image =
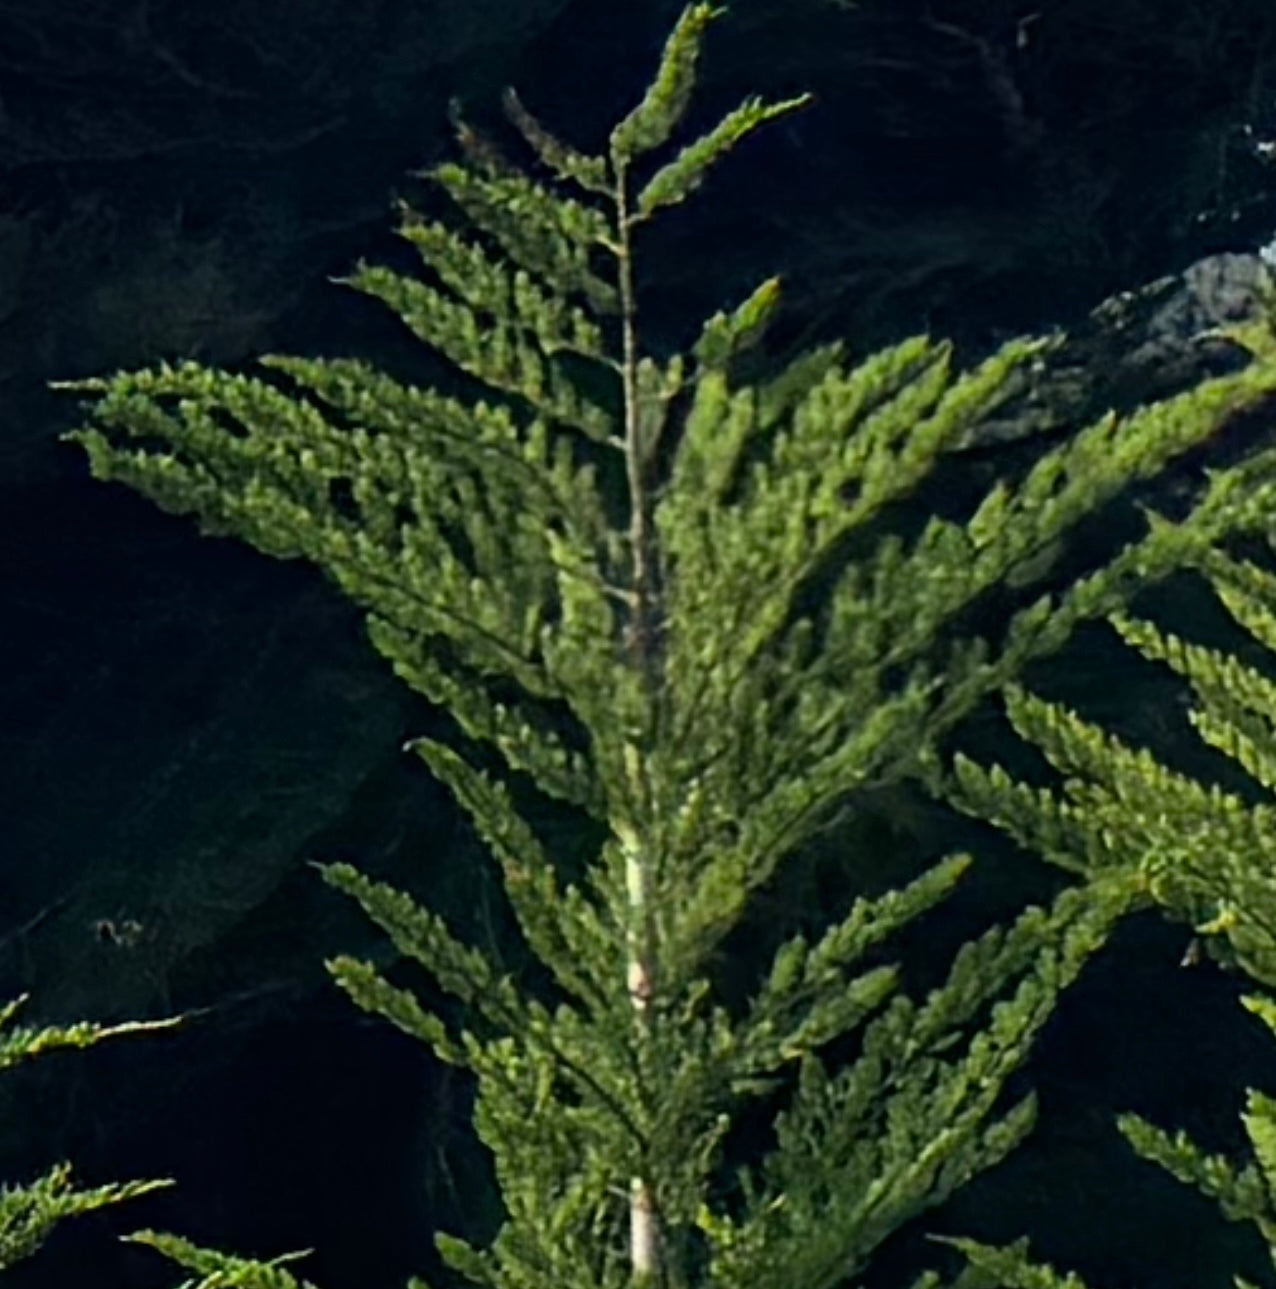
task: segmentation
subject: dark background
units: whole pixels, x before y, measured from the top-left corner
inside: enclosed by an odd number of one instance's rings
[[[14,1282],[163,1285],[181,1274],[157,1255],[114,1239],[143,1224],[258,1257],[314,1246],[300,1272],[326,1289],[382,1289],[434,1268],[433,1228],[489,1233],[500,1212],[468,1131],[469,1087],[406,1037],[357,1011],[325,978],[324,956],[359,953],[412,980],[360,913],[323,885],[306,860],[346,859],[411,891],[519,970],[519,949],[480,847],[448,796],[400,746],[406,737],[447,731],[446,719],[400,687],[364,640],[358,614],[309,567],[271,562],[233,541],[205,539],[122,488],[91,482],[81,452],[58,441],[78,407],[45,383],[186,356],[225,366],[264,351],[359,354],[411,368],[412,346],[376,304],[330,283],[360,256],[407,265],[391,231],[391,198],[420,190],[409,172],[450,154],[444,107],[458,95],[475,121],[494,123],[502,85],[577,146],[596,147],[645,84],[680,3],[592,0],[224,0],[100,0],[61,5],[0,0],[0,768],[0,996],[31,991],[27,1020],[118,1020],[204,1009],[182,1032],[44,1058],[0,1085],[3,1176],[24,1181],[66,1156],[84,1183],[173,1175],[178,1188],[65,1226]],[[861,353],[920,329],[954,337],[972,354],[1018,331],[1074,322],[1100,300],[1220,250],[1251,249],[1276,232],[1276,180],[1262,146],[1276,127],[1276,12],[1263,0],[936,0],[738,1],[709,37],[692,133],[753,92],[773,99],[812,89],[816,105],[747,141],[694,201],[650,232],[642,280],[645,332],[657,350],[687,342],[703,316],[781,270],[789,302],[776,334],[791,344],[841,334]],[[884,1287],[943,1260],[921,1231],[1033,1237],[1033,1250],[1101,1285],[1230,1286],[1233,1271],[1272,1284],[1261,1241],[1128,1150],[1111,1123],[1115,1110],[1136,1109],[1217,1149],[1239,1149],[1242,1088],[1276,1085],[1271,1040],[1235,1003],[1242,983],[1210,966],[1179,968],[1187,934],[1152,915],[1130,921],[1059,1009],[1028,1071],[1042,1098],[1042,1126],[1009,1161],[889,1243],[869,1279]],[[907,948],[938,967],[962,939],[1057,889],[1060,876],[907,793],[869,797],[835,839],[812,849],[756,916],[794,919],[966,843],[980,848],[976,876]],[[1094,713],[1158,733],[1168,695],[1134,674],[1112,684],[1113,652],[1089,634],[1057,664]],[[528,798],[547,834],[569,844],[570,820]]]

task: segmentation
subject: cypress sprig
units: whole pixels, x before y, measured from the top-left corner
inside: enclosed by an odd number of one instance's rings
[[[548,175],[527,173],[453,113],[464,160],[428,172],[452,204],[450,221],[403,211],[402,235],[421,253],[423,277],[363,264],[348,280],[484,389],[482,400],[413,388],[361,362],[268,355],[255,372],[231,374],[188,363],[71,384],[96,397],[87,426],[68,436],[85,447],[93,471],[277,557],[310,559],[366,612],[370,639],[402,678],[537,786],[604,823],[607,837],[578,883],[515,810],[508,787],[439,739],[409,745],[457,797],[493,853],[524,939],[553,977],[554,1000],[526,997],[496,965],[406,896],[339,863],[321,870],[466,1007],[467,1023],[448,1024],[370,964],[337,954],[326,965],[345,992],[477,1077],[476,1128],[494,1163],[507,1218],[487,1248],[444,1234],[437,1245],[453,1273],[491,1288],[827,1289],[860,1272],[886,1237],[1006,1155],[1033,1124],[1031,1097],[996,1115],[992,1108],[1058,999],[1142,891],[1118,865],[962,947],[944,982],[919,1003],[900,994],[897,969],[868,955],[951,893],[971,861],[952,855],[897,892],[851,901],[821,936],[780,944],[743,1009],[714,1000],[708,970],[760,891],[858,789],[935,768],[937,741],[982,700],[1065,643],[1078,623],[1122,610],[1134,590],[1195,560],[1224,532],[1258,525],[1269,457],[1215,479],[1199,509],[1175,524],[1161,518],[1111,562],[1056,592],[1028,594],[1082,517],[1215,434],[1232,416],[1276,392],[1276,363],[1263,353],[1246,368],[1123,418],[1101,417],[963,518],[933,518],[911,537],[889,531],[888,517],[1005,397],[1008,385],[1052,340],[1015,339],[969,371],[954,371],[951,345],[917,335],[853,363],[833,344],[742,378],[740,356],[762,357],[781,294],[774,277],[708,319],[686,350],[656,357],[640,324],[640,236],[758,128],[809,100],[747,101],[662,163],[689,106],[702,39],[720,10],[692,3],[670,35],[652,84],[596,156],[564,144],[509,93],[505,111]],[[745,1102],[784,1086],[792,1091],[771,1156],[729,1180],[722,1165],[733,1120]],[[199,1287],[294,1283],[282,1267],[228,1258],[152,1232],[149,1242],[200,1275]],[[969,610],[1007,584],[1023,594],[996,646],[968,631]],[[829,1044],[859,1030],[863,1052],[845,1070],[826,1069]]]

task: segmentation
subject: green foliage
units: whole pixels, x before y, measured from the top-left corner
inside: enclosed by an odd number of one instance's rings
[[[220,1287],[239,1289],[314,1289],[310,1282],[295,1278],[282,1264],[307,1256],[312,1250],[303,1250],[279,1255],[267,1261],[240,1258],[198,1246],[182,1238],[149,1230],[140,1230],[123,1237],[128,1241],[153,1247],[177,1263],[197,1273],[200,1278],[184,1282],[191,1289],[214,1289]]]
[[[1192,925],[1213,957],[1238,966],[1270,988],[1276,985],[1276,769],[1276,686],[1264,671],[1223,650],[1196,645],[1126,612],[1112,616],[1112,626],[1145,658],[1167,666],[1189,683],[1194,701],[1187,718],[1204,741],[1237,763],[1253,781],[1254,792],[1242,795],[1167,767],[1151,749],[1133,747],[1076,714],[1013,686],[1007,691],[1007,709],[1018,734],[1039,747],[1064,778],[1061,788],[1033,788],[1016,781],[1001,767],[985,768],[958,756],[947,792],[958,807],[992,821],[1045,858],[1081,874],[1126,872],[1138,887],[1141,901]],[[1276,574],[1258,564],[1216,548],[1204,551],[1195,562],[1232,618],[1265,651],[1276,651]],[[1262,531],[1261,505],[1250,511]]]
[[[970,1267],[985,1274],[987,1284],[1008,1289],[1089,1289],[1085,1282],[1073,1273],[1062,1275],[1049,1264],[1031,1262],[1027,1255],[1027,1240],[1020,1240],[1009,1246],[996,1247],[966,1238],[931,1236],[935,1241],[955,1246],[968,1258]]]
[[[1182,1131],[1172,1134],[1129,1112],[1118,1117],[1118,1127],[1137,1153],[1216,1201],[1222,1214],[1231,1221],[1251,1221],[1267,1244],[1270,1258],[1276,1267],[1276,1099],[1254,1089],[1247,1090],[1247,1107],[1242,1116],[1253,1157],[1242,1165],[1224,1156],[1208,1154]],[[988,1286],[1003,1286],[1007,1289],[1089,1289],[1076,1274],[1062,1275],[1048,1264],[1033,1263],[1027,1256],[1025,1240],[1002,1249],[965,1238],[930,1237],[958,1248],[965,1254],[971,1267],[989,1276]],[[1241,1002],[1276,1035],[1276,1002],[1266,995],[1246,995]],[[1233,1278],[1238,1289],[1255,1289],[1251,1282],[1238,1275]]]
[[[435,739],[410,744],[469,812],[496,859],[525,940],[554,976],[558,1002],[533,1000],[410,898],[339,863],[321,869],[469,1011],[459,1033],[367,963],[339,955],[326,965],[349,995],[477,1076],[476,1129],[493,1158],[508,1216],[488,1249],[440,1235],[443,1259],[468,1282],[507,1289],[713,1284],[722,1289],[825,1289],[858,1272],[893,1231],[1005,1156],[1032,1126],[1031,1096],[996,1118],[992,1108],[1053,1006],[1137,895],[1125,872],[1104,873],[966,945],[922,1004],[899,995],[897,970],[866,955],[950,893],[970,861],[954,855],[900,890],[860,899],[817,940],[783,943],[742,1015],[711,1002],[708,967],[755,894],[851,793],[933,762],[935,741],[986,695],[1065,643],[1077,622],[1118,611],[1134,588],[1199,556],[1220,533],[1251,518],[1260,488],[1236,474],[1181,524],[1157,520],[1111,564],[1014,612],[997,648],[961,628],[973,604],[1009,580],[1031,587],[1040,562],[1088,512],[1208,438],[1226,419],[1276,390],[1276,366],[1264,360],[1122,420],[1108,416],[1044,456],[1019,484],[1001,483],[967,520],[932,518],[915,538],[886,531],[889,514],[1003,397],[1008,380],[1049,342],[1017,339],[971,371],[954,373],[949,345],[914,336],[852,365],[834,344],[743,384],[736,359],[761,340],[780,297],[774,279],[706,322],[689,352],[661,360],[640,352],[635,235],[654,215],[685,198],[740,138],[805,101],[747,102],[646,180],[635,182],[630,166],[669,142],[686,109],[710,6],[693,3],[673,30],[653,84],[598,158],[563,145],[507,94],[508,115],[555,178],[585,192],[584,201],[514,168],[468,126],[458,126],[467,161],[431,173],[478,237],[405,210],[402,234],[421,254],[428,280],[362,265],[348,284],[390,306],[417,337],[491,392],[480,402],[407,386],[361,362],[266,356],[258,373],[233,375],[188,363],[75,384],[100,396],[79,432],[94,471],[276,557],[311,559],[367,612],[370,639],[406,683],[453,714],[468,738],[495,746],[510,769],[607,825],[608,837],[581,884],[563,885],[554,859],[514,808],[508,788]],[[773,1154],[728,1180],[721,1165],[733,1118],[750,1097],[789,1089]],[[148,1233],[145,1240],[214,1283],[292,1287],[290,1273]],[[625,477],[624,525],[613,523],[599,476],[610,463]],[[823,1049],[858,1030],[862,1052],[845,1070],[828,1073]],[[676,411],[681,432],[670,454],[659,450]]]
[[[35,1181],[25,1185],[0,1187],[0,1272],[35,1253],[61,1221],[173,1185],[171,1179],[142,1180],[106,1185],[90,1189],[76,1189],[73,1185],[70,1165],[61,1162]],[[26,1060],[59,1048],[84,1048],[118,1035],[164,1030],[180,1023],[182,1018],[148,1022],[129,1022],[107,1027],[88,1022],[38,1028],[11,1025],[14,1017],[25,1000],[25,995],[0,1007],[0,1070],[9,1069]]]
[[[689,105],[695,81],[695,67],[699,57],[703,35],[709,23],[724,11],[703,3],[695,3],[684,10],[667,42],[658,72],[640,103],[612,131],[610,145],[613,164],[623,165],[635,157],[658,148],[668,140]]]
[[[1135,893],[1135,902],[1190,924],[1211,957],[1272,989],[1276,984],[1276,689],[1269,670],[1276,643],[1276,576],[1269,564],[1276,533],[1272,528],[1271,452],[1265,451],[1211,477],[1198,514],[1215,514],[1232,533],[1264,538],[1269,551],[1242,559],[1220,546],[1205,547],[1186,562],[1203,576],[1234,623],[1250,636],[1261,665],[1243,661],[1237,652],[1196,644],[1126,611],[1111,615],[1111,625],[1144,659],[1168,667],[1189,685],[1193,701],[1187,718],[1203,741],[1234,762],[1249,780],[1249,792],[1228,790],[1167,766],[1152,749],[1131,745],[1061,705],[1046,701],[1015,684],[1007,688],[1007,711],[1018,735],[1039,748],[1063,779],[1060,786],[1036,788],[1015,780],[1002,766],[986,768],[959,754],[948,779],[936,778],[948,798],[966,812],[988,819],[1044,858],[1092,880],[1101,877]],[[1182,1131],[1171,1134],[1133,1113],[1119,1116],[1118,1127],[1138,1153],[1215,1200],[1228,1220],[1253,1222],[1276,1258],[1276,1099],[1250,1088],[1243,1119],[1253,1158],[1243,1165],[1204,1151]],[[1087,1289],[1079,1278],[1030,1261],[1022,1245],[999,1249],[967,1239],[951,1239],[975,1267],[1011,1289]],[[1276,1002],[1264,995],[1248,995],[1242,1002],[1276,1034]],[[1152,514],[1153,532],[1173,533],[1176,526]],[[1239,1289],[1254,1288],[1237,1275]]]
[[[1075,889],[1063,893],[1050,912],[1029,908],[1007,933],[997,927],[959,951],[947,980],[919,1007],[900,995],[865,1030],[861,1058],[832,1078],[813,1054],[802,1056],[797,1095],[777,1121],[778,1149],[767,1159],[762,1190],[747,1175],[741,1179],[747,1199],[743,1217],[735,1222],[701,1210],[698,1221],[715,1248],[709,1275],[714,1285],[833,1286],[862,1271],[874,1249],[894,1230],[1003,1158],[1032,1129],[1036,1100],[1031,1094],[996,1118],[991,1109],[1055,1005],[1059,991],[1074,980],[1085,960],[1102,944],[1125,904],[1114,888],[1101,894]],[[1020,979],[1012,997],[993,1006],[991,1023],[971,1039],[960,1056],[946,1061],[937,1056],[961,1041],[961,1029],[990,997],[989,982]]]

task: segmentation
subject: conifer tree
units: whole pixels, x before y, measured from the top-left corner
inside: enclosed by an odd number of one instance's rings
[[[35,1253],[60,1221],[173,1185],[172,1179],[139,1180],[84,1189],[74,1187],[70,1163],[61,1162],[30,1184],[0,1186],[0,1272],[5,1270]],[[60,1048],[85,1048],[113,1036],[166,1029],[180,1023],[182,1018],[104,1026],[87,1021],[65,1026],[13,1026],[12,1022],[25,1000],[25,995],[0,1006],[0,1070],[10,1069],[25,1061]]]
[[[1100,877],[963,946],[943,983],[918,1004],[898,991],[897,971],[865,957],[953,890],[970,858],[952,855],[902,889],[855,901],[821,937],[784,942],[743,1010],[714,1001],[708,968],[755,894],[856,789],[900,776],[977,702],[1066,641],[1077,622],[1116,610],[1140,582],[1168,574],[1229,526],[1217,508],[1153,528],[1104,567],[1012,614],[995,645],[968,635],[965,611],[1056,546],[1082,516],[1201,441],[1276,386],[1276,364],[1263,360],[1121,420],[1109,416],[1047,454],[1018,485],[999,484],[966,521],[933,518],[915,535],[889,531],[891,511],[999,400],[1047,341],[1014,340],[971,371],[953,372],[949,345],[914,336],[854,364],[833,344],[803,354],[749,383],[738,360],[759,347],[780,299],[776,279],[706,322],[688,354],[646,353],[639,323],[637,242],[643,227],[698,188],[713,165],[756,128],[805,104],[749,99],[662,162],[657,160],[687,111],[711,6],[694,2],[680,16],[646,95],[611,132],[605,156],[585,154],[551,134],[510,91],[504,107],[541,167],[530,174],[457,117],[465,162],[430,172],[474,233],[404,208],[402,230],[430,277],[361,265],[349,284],[389,305],[414,334],[487,390],[480,400],[410,386],[362,361],[265,356],[258,371],[232,374],[187,363],[72,384],[98,396],[80,441],[95,472],[279,558],[309,558],[367,611],[369,637],[408,685],[452,713],[468,740],[493,746],[512,770],[606,826],[607,839],[582,880],[572,883],[513,805],[509,786],[438,740],[410,744],[456,795],[496,857],[524,940],[554,978],[553,1002],[527,994],[410,898],[339,863],[320,870],[467,1007],[475,1022],[459,1034],[368,964],[339,955],[326,965],[345,992],[477,1076],[476,1129],[493,1158],[507,1219],[487,1249],[440,1234],[443,1259],[468,1282],[508,1289],[597,1289],[625,1285],[823,1289],[858,1273],[887,1235],[1002,1158],[1032,1126],[1032,1097],[995,1116],[992,1107],[1056,1001],[1131,902],[1127,885]],[[136,1234],[212,1283],[295,1287],[292,1272],[149,1231]],[[739,1108],[782,1085],[791,1094],[767,1158],[726,1179],[721,1161]],[[828,1044],[861,1027],[861,1055],[847,1069],[827,1070]]]

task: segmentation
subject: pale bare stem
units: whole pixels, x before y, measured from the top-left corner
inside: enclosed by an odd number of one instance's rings
[[[627,983],[641,1040],[648,1028],[653,986],[647,966],[646,944],[648,923],[648,866],[641,852],[631,851],[627,857],[626,872],[631,918],[628,937]],[[659,1223],[655,1197],[647,1179],[637,1176],[631,1179],[630,1206],[631,1264],[636,1285],[654,1284],[659,1270]]]
[[[630,1200],[631,1234],[631,1261],[636,1284],[653,1283],[658,1269],[658,1223],[650,1187],[641,1178],[634,1178]]]
[[[623,356],[622,373],[625,415],[625,450],[631,509],[629,534],[632,560],[631,615],[627,639],[636,664],[643,669],[649,690],[655,679],[650,633],[653,604],[652,568],[649,563],[645,451],[639,439],[637,384],[636,311],[632,257],[632,219],[629,213],[624,166],[618,166],[615,177],[619,227],[618,272],[622,311]],[[651,893],[651,857],[646,851],[646,839],[631,831],[622,840],[626,848],[626,875],[629,916],[627,935],[627,984],[635,1018],[638,1044],[649,1041],[652,1003],[656,986]],[[658,1202],[649,1177],[637,1176],[630,1179],[630,1258],[635,1285],[655,1285],[659,1274],[661,1234]],[[634,799],[645,807],[650,805],[650,787],[641,749],[629,744],[626,748],[626,767]]]

